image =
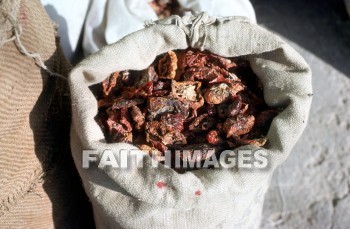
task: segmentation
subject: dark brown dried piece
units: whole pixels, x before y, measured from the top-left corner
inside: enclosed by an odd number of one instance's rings
[[[278,111],[271,109],[263,111],[261,113],[257,115],[256,121],[256,125],[259,127],[263,127],[263,126],[267,125],[269,126],[272,120],[278,113]]]
[[[237,115],[241,110],[242,112],[242,101],[240,96],[236,96],[238,97],[233,98],[231,103],[222,103],[217,106],[217,108],[218,116],[223,119],[229,117],[233,117]],[[246,109],[244,112],[241,113],[245,113]]]

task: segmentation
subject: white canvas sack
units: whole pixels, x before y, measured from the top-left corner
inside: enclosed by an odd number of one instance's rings
[[[94,209],[96,223],[98,228],[255,228],[259,227],[264,196],[269,184],[269,180],[276,167],[285,161],[302,132],[307,122],[312,96],[311,74],[309,66],[300,55],[276,35],[242,17],[213,18],[204,12],[197,15],[181,17],[176,16],[150,23],[143,29],[127,36],[115,43],[107,46],[84,60],[72,70],[69,80],[72,99],[72,114],[71,145],[74,160]],[[249,60],[253,70],[263,82],[264,98],[269,107],[284,107],[283,111],[275,117],[267,134],[268,142],[267,152],[268,166],[264,169],[251,169],[235,167],[231,169],[202,169],[181,174],[160,164],[154,169],[151,164],[152,160],[148,155],[144,159],[143,168],[118,169],[109,167],[98,168],[98,162],[91,162],[88,170],[82,167],[82,150],[95,150],[100,158],[104,150],[111,149],[115,152],[115,158],[119,161],[119,150],[138,149],[134,146],[126,143],[106,144],[102,130],[94,119],[98,111],[97,101],[88,86],[100,83],[113,72],[132,69],[139,70],[147,68],[157,56],[170,50],[187,48],[189,47],[205,50],[226,57],[244,56]],[[258,149],[252,146],[244,146],[237,149]],[[157,184],[160,180],[165,186],[160,188]],[[142,151],[133,154],[145,155]],[[140,159],[136,164],[142,164]]]

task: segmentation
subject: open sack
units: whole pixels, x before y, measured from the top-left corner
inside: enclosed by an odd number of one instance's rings
[[[146,28],[131,34],[88,57],[72,70],[69,80],[72,99],[72,115],[71,144],[74,161],[82,179],[87,193],[93,205],[96,224],[99,228],[223,228],[255,228],[259,226],[264,197],[273,171],[286,159],[300,136],[307,122],[311,101],[312,90],[310,69],[301,56],[277,36],[242,17],[215,18],[203,13],[193,16],[173,16],[163,20],[147,23]],[[273,120],[267,136],[269,144],[266,150],[268,157],[268,167],[264,169],[246,169],[242,168],[224,169],[202,169],[180,174],[160,164],[154,169],[151,164],[152,159],[147,155],[144,159],[143,168],[117,169],[109,167],[99,168],[96,162],[91,162],[88,169],[82,167],[82,150],[95,150],[100,155],[107,149],[112,149],[119,160],[119,150],[138,149],[134,146],[126,143],[106,144],[103,133],[94,119],[98,111],[96,99],[89,87],[101,82],[113,72],[131,69],[142,70],[149,66],[158,55],[174,49],[185,49],[190,47],[209,51],[220,56],[229,57],[243,56],[248,59],[253,70],[262,81],[265,101],[270,107],[284,107],[283,111]],[[234,150],[247,149],[257,150],[255,146],[244,146]],[[160,181],[167,185],[161,188],[155,184]],[[134,154],[145,155],[140,150]]]

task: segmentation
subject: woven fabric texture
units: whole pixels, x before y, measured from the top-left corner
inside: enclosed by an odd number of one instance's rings
[[[88,57],[72,70],[69,80],[72,100],[72,119],[71,142],[72,152],[76,165],[93,205],[96,222],[99,228],[111,228],[115,227],[128,228],[257,228],[259,225],[264,197],[271,176],[276,167],[286,159],[300,136],[307,122],[311,101],[312,86],[310,68],[300,55],[277,36],[270,32],[242,17],[215,18],[203,13],[192,16],[188,15],[183,17],[174,16],[160,21],[146,23],[146,28],[129,35],[111,45]],[[160,164],[154,169],[151,164],[152,159],[146,155],[142,168],[132,167],[126,170],[97,166],[98,162],[91,163],[89,170],[82,168],[82,149],[96,150],[99,158],[106,149],[113,149],[118,162],[120,158],[118,151],[128,149],[138,149],[134,146],[126,143],[106,144],[103,133],[94,119],[98,111],[97,102],[89,87],[102,81],[113,72],[130,69],[137,70],[145,69],[153,62],[157,55],[176,49],[185,49],[189,47],[207,50],[225,57],[245,56],[250,62],[253,69],[263,83],[265,100],[268,105],[285,108],[273,121],[267,136],[269,143],[267,149],[269,165],[266,169],[202,169],[180,174]],[[159,181],[165,182],[166,187],[161,189],[155,184]],[[244,146],[236,149],[258,149],[251,146]],[[142,151],[132,153],[142,155]],[[195,195],[199,191],[202,195]],[[140,159],[136,164],[142,163]]]

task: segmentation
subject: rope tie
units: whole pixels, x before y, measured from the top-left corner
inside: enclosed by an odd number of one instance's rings
[[[175,25],[181,28],[185,33],[189,40],[189,46],[193,48],[199,49],[203,51],[207,36],[207,26],[208,26],[216,22],[216,18],[209,16],[206,12],[202,12],[194,15],[186,15],[182,17],[175,15],[169,17],[165,19],[156,21],[145,21],[145,27],[149,27],[153,25],[159,24],[164,25]]]

